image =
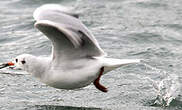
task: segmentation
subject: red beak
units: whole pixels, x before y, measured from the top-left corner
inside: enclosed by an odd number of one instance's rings
[[[4,63],[0,65],[0,69],[10,66],[14,66],[15,64],[11,62],[7,62],[9,63]]]
[[[9,65],[7,66],[14,66],[15,64],[11,62],[6,63]]]

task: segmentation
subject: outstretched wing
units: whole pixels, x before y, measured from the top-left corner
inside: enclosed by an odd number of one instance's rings
[[[96,40],[93,36],[88,30],[81,22],[80,20],[73,16],[64,12],[52,10],[52,9],[44,11],[45,9],[41,11],[40,12],[40,9],[38,14],[36,14],[36,19],[35,27],[39,29],[42,32],[52,41],[53,47],[53,54],[54,58],[59,57],[59,59],[62,58],[66,58],[71,59],[69,58],[83,57],[101,56],[105,55],[105,54],[98,44]],[[35,12],[33,13],[36,13],[36,9]]]

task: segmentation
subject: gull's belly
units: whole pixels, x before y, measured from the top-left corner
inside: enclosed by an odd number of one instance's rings
[[[94,63],[92,62],[88,62],[82,65],[77,66],[73,67],[73,66],[66,67],[66,69],[62,68],[56,69],[51,70],[53,71],[49,71],[49,73],[46,79],[46,81],[45,83],[50,86],[61,89],[75,89],[79,88],[84,87],[90,84],[98,77],[100,69],[102,66],[101,64],[96,61]]]
[[[46,84],[55,88],[64,89],[75,89],[79,88],[84,87],[92,83],[98,76],[98,71],[85,72],[79,71],[79,73],[77,72],[69,73],[71,72],[63,74],[58,73],[57,75],[55,72],[54,76],[50,76],[53,77],[49,79],[49,82],[46,82]]]
[[[64,62],[58,63],[53,63],[56,65],[52,65],[52,68],[48,71],[47,72],[45,78],[42,79],[45,79],[41,82],[43,82],[50,86],[61,89],[75,89],[79,88],[84,87],[92,83],[98,77],[99,73],[100,70],[102,66],[102,62],[96,59],[82,59],[78,60],[74,60],[76,61],[71,60],[69,63],[68,60],[65,64]]]

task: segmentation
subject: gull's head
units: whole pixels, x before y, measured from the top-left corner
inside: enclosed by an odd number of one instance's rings
[[[18,56],[17,56],[12,63],[14,64],[14,68],[12,69],[20,69],[28,72],[30,69],[32,65],[34,60],[35,60],[35,57],[31,55],[27,54],[23,54]]]
[[[12,62],[4,63],[0,65],[0,69],[7,67],[11,67],[12,69],[16,69],[23,70],[28,72],[32,72],[32,70],[33,70],[35,66],[33,65],[36,64],[38,62],[35,56],[34,56],[27,54],[24,54],[17,56]]]
[[[43,73],[44,73],[45,69],[49,66],[47,62],[48,60],[41,57],[37,57],[29,54],[23,54],[21,55],[20,55],[15,58],[14,59],[13,61],[6,64],[8,66],[13,66],[12,69],[13,69],[17,70],[15,69],[23,70],[34,76],[38,78],[41,78]],[[47,61],[44,61],[45,60]]]

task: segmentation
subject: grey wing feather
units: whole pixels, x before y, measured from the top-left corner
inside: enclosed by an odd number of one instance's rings
[[[51,40],[53,45],[54,57],[61,57],[65,59],[66,58],[84,57],[89,56],[101,56],[102,54],[102,53],[95,45],[82,31],[75,29],[71,27],[67,27],[63,24],[58,24],[51,21],[45,20],[40,20],[35,23],[35,27],[39,29],[42,32]]]
[[[55,23],[47,20],[39,20],[41,21],[37,21],[35,24],[35,27],[39,29],[42,32],[52,41],[54,42],[52,43],[56,43],[56,38],[59,42],[59,40],[63,40],[61,41],[67,43],[69,42],[69,45],[71,45],[76,48],[78,48],[81,44],[82,41],[81,40],[80,36],[75,33],[70,31],[71,30],[67,30],[65,26],[60,24]],[[66,40],[67,38],[67,42]],[[63,44],[59,44],[61,45]],[[62,47],[64,46],[60,46]]]

